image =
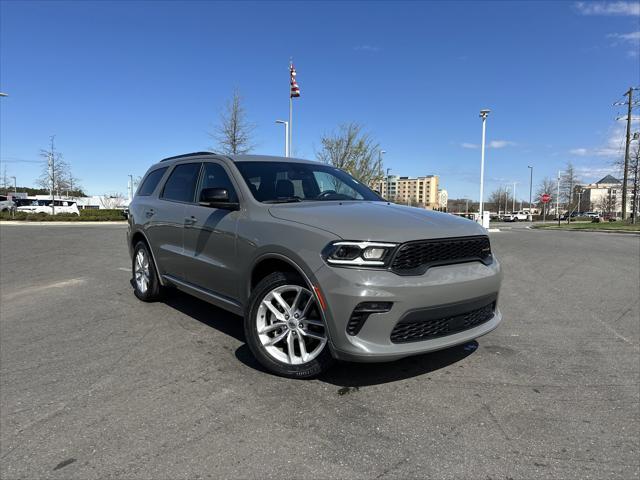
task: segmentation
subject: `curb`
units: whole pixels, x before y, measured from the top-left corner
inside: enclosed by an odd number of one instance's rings
[[[127,221],[46,221],[42,222],[34,221],[4,221],[0,221],[0,226],[8,225],[11,226],[30,225],[37,226],[87,226],[114,225],[127,226]]]
[[[602,230],[594,229],[563,228],[551,227],[538,227],[532,226],[531,229],[547,231],[555,231],[576,232],[597,233],[618,234],[633,235],[640,236],[640,231],[621,230],[607,229],[600,229]]]

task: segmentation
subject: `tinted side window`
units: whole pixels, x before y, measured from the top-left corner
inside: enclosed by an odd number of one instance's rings
[[[165,199],[186,202],[193,202],[197,182],[201,165],[200,163],[189,163],[179,165],[174,168],[164,186],[163,192],[161,197]]]
[[[213,163],[205,163],[205,170],[202,183],[198,197],[198,199],[203,188],[222,188],[227,189],[229,195],[229,199],[232,203],[238,201],[234,187],[229,177],[224,169],[221,165]]]
[[[167,169],[167,167],[163,167],[165,168],[160,168],[149,173],[141,185],[138,190],[137,195],[146,196],[151,195],[157,186],[162,177]]]

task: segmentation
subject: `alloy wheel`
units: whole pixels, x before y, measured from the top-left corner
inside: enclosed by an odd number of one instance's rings
[[[139,291],[144,294],[148,290],[150,281],[150,276],[149,259],[147,254],[144,249],[140,248],[138,251],[135,258],[134,275],[136,285]]]
[[[297,365],[304,364],[314,359],[321,353],[327,342],[326,332],[315,297],[311,291],[301,286],[295,285],[283,285],[272,290],[265,295],[258,308],[255,323],[260,341],[269,355],[278,361],[291,365]]]

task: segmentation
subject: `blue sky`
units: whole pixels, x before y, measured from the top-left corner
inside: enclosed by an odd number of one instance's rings
[[[479,197],[480,109],[489,107],[486,191],[517,180],[519,196],[528,197],[529,165],[534,165],[534,184],[572,161],[585,181],[594,181],[611,171],[611,161],[621,153],[623,124],[614,120],[624,109],[612,106],[630,86],[640,85],[640,4],[636,2],[268,2],[40,2],[0,1],[0,90],[10,95],[0,100],[0,160],[8,175],[16,175],[19,185],[32,185],[40,170],[38,153],[55,133],[57,145],[88,193],[126,192],[127,174],[142,175],[150,164],[166,156],[205,149],[214,143],[206,134],[214,128],[224,103],[236,87],[242,92],[250,119],[256,124],[257,153],[281,154],[283,131],[273,120],[288,116],[288,58],[294,57],[302,96],[294,102],[294,150],[298,157],[314,158],[320,136],[344,122],[357,121],[386,149],[385,164],[396,174],[411,176],[437,174],[451,197]]]

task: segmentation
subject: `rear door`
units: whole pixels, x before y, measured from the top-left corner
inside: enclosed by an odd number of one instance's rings
[[[237,221],[242,212],[202,206],[197,203],[188,207],[187,218],[189,223],[184,230],[184,250],[187,281],[216,295],[230,299],[237,299],[239,292],[239,274],[237,270],[236,247]],[[196,193],[197,200],[203,188],[224,188],[228,190],[231,201],[238,202],[237,188],[227,170],[221,162],[212,161],[204,163],[201,180]]]
[[[159,194],[158,199],[147,207],[144,214],[148,219],[146,231],[153,248],[160,273],[170,275],[179,279],[184,279],[185,275],[184,260],[184,250],[183,246],[186,208],[193,204],[201,166],[201,162],[177,163],[169,174]]]

